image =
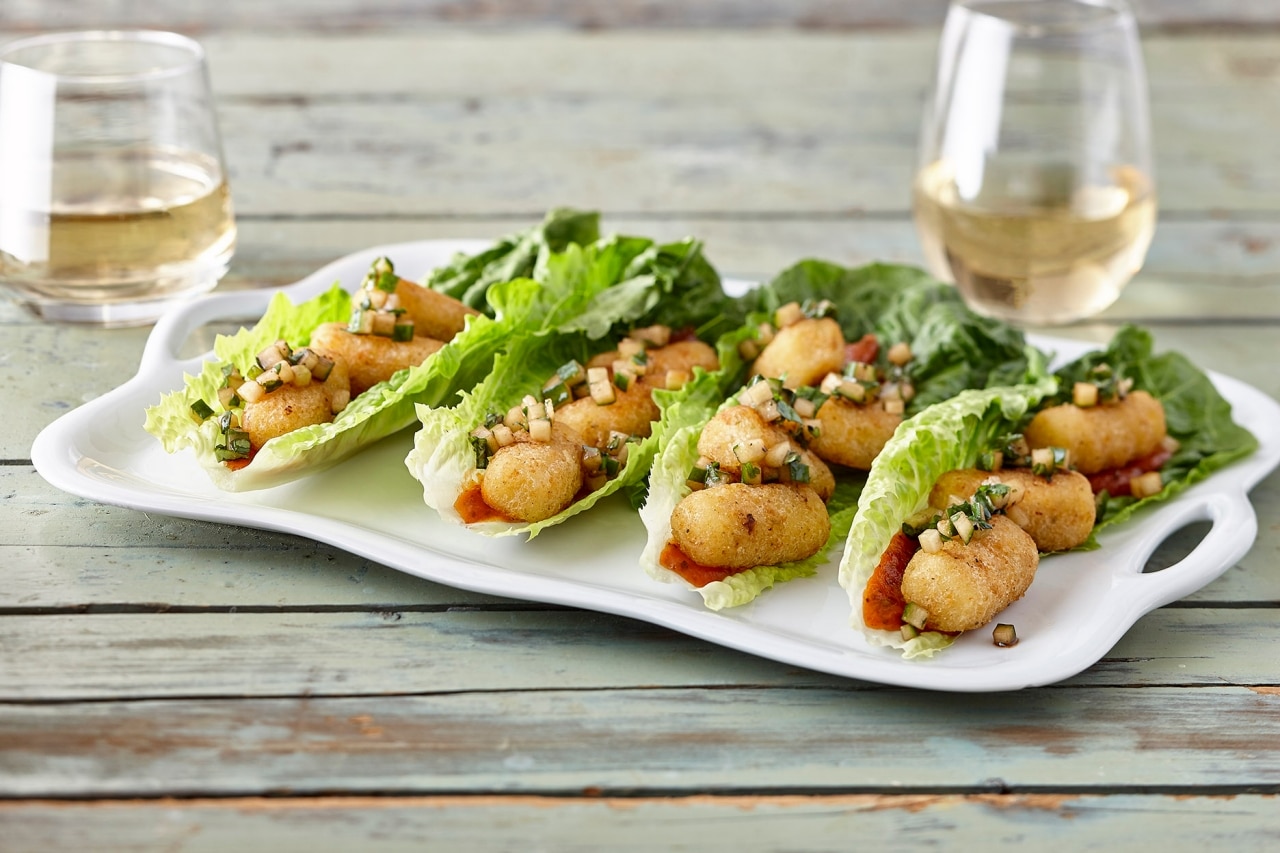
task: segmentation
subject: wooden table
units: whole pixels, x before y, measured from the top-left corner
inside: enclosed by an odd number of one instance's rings
[[[448,849],[851,849],[867,841],[890,846],[1260,850],[1280,839],[1280,474],[1253,490],[1261,531],[1249,555],[1198,594],[1145,616],[1100,663],[1059,685],[999,695],[935,694],[850,681],[760,659],[627,619],[455,591],[300,538],[151,515],[76,499],[47,485],[30,464],[32,439],[57,417],[133,375],[148,331],[47,326],[0,304],[0,388],[9,414],[0,435],[0,842],[3,850]],[[919,262],[907,198],[921,101],[943,4],[773,2],[480,4],[346,2],[148,4],[5,3],[0,36],[65,26],[142,25],[182,29],[204,40],[210,55],[241,229],[240,247],[224,289],[284,284],[347,252],[378,243],[444,237],[500,237],[561,203],[603,210],[607,228],[659,237],[700,236],[723,274],[765,276],[806,255],[854,264],[875,258]],[[1060,332],[1101,342],[1123,319],[1146,323],[1159,343],[1280,397],[1280,159],[1280,35],[1274,10],[1244,2],[1141,3],[1158,150],[1161,223],[1146,269],[1102,320]],[[1161,551],[1166,562],[1197,540],[1191,530]]]

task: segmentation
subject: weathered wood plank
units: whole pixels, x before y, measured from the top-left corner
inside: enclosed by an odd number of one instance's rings
[[[161,549],[154,545],[0,546],[0,564],[3,568],[4,589],[0,596],[0,607],[37,611],[94,609],[253,608],[356,608],[455,607],[509,604],[509,600],[439,585],[325,545],[290,536],[245,530],[241,536],[245,546],[229,553],[226,548],[183,544]],[[102,538],[129,539],[128,523]]]
[[[353,797],[135,801],[92,803],[38,801],[0,804],[0,819],[15,850],[71,850],[110,853],[164,849],[176,853],[223,853],[253,839],[252,848],[290,853],[320,849],[362,849],[376,853],[449,849],[512,850],[531,848],[577,853],[670,849],[783,851],[848,849],[852,838],[907,839],[915,847],[972,850],[1033,849],[1049,851],[1136,849],[1263,851],[1275,846],[1274,818],[1277,807],[1275,795],[1185,796],[1126,794],[1106,797],[1074,794],[854,795],[797,796],[587,797],[533,797],[513,795],[417,797]]]
[[[429,0],[412,4],[376,0],[290,0],[265,7],[250,0],[223,2],[168,0],[143,4],[118,3],[96,4],[87,9],[73,0],[11,0],[0,13],[0,31],[19,32],[38,29],[75,27],[163,27],[198,32],[254,31],[325,32],[492,27],[559,27],[591,30],[664,28],[729,29],[797,28],[806,30],[940,26],[947,0],[861,0],[838,3],[819,0],[578,0],[571,2],[499,0],[483,3],[461,3],[450,0]],[[1144,30],[1199,28],[1250,29],[1280,23],[1280,14],[1264,0],[1134,0],[1134,11]]]
[[[563,92],[586,97],[632,93],[639,98],[738,95],[748,92],[793,92],[817,98],[852,94],[872,105],[895,99],[921,100],[931,77],[940,30],[901,33],[661,32],[578,34],[542,31],[500,31],[449,33],[336,34],[322,38],[302,39],[258,32],[204,38],[218,95],[228,100],[318,101],[357,95],[445,98],[462,95],[476,97]],[[1143,49],[1153,101],[1174,106],[1179,95],[1197,107],[1224,92],[1263,92],[1276,83],[1275,32],[1225,37],[1203,34],[1145,39]],[[369,52],[369,43],[389,46],[380,52]],[[592,74],[570,74],[581,67],[594,70]]]
[[[734,652],[635,621],[579,611],[469,612],[384,612],[205,613],[47,616],[6,616],[0,620],[0,702],[128,700],[182,697],[330,696],[556,689],[760,685],[857,689],[866,685]],[[1101,662],[1068,683],[1078,686],[1268,685],[1278,683],[1271,650],[1280,640],[1277,607],[1236,609],[1164,608],[1143,618]]]
[[[729,97],[694,96],[639,98],[629,93],[595,98],[566,92],[488,97],[479,105],[462,94],[435,101],[353,99],[320,103],[224,104],[222,115],[233,191],[238,209],[249,215],[286,215],[319,209],[374,215],[471,214],[537,210],[563,203],[622,212],[705,212],[797,213],[896,212],[908,209],[920,104],[904,98],[850,106],[849,95],[809,96],[786,90]],[[1280,209],[1280,174],[1263,140],[1280,135],[1280,118],[1252,107],[1257,98],[1222,93],[1199,109],[1153,103],[1161,210],[1199,216],[1219,209],[1274,213]],[[275,138],[265,140],[252,130],[269,121]]]
[[[247,213],[287,213],[316,204],[363,211],[490,213],[517,202],[535,209],[566,202],[613,210],[900,211],[906,208],[923,92],[928,82],[936,35],[734,35],[708,39],[677,34],[593,35],[512,33],[469,37],[404,35],[397,48],[369,51],[365,37],[318,41],[240,38],[210,43],[239,205]],[[1264,39],[1177,39],[1150,43],[1153,115],[1162,203],[1166,210],[1277,209],[1277,173],[1265,140],[1274,137],[1274,117],[1252,106],[1275,88],[1274,42]],[[298,66],[309,70],[304,91],[294,83]],[[254,130],[266,120],[273,130],[269,139]],[[375,169],[352,168],[363,160]]]
[[[516,793],[768,791],[968,790],[1012,793],[1096,787],[1274,793],[1280,786],[1280,692],[1275,688],[1209,687],[1201,688],[1050,689],[1007,695],[956,695],[943,698],[908,690],[665,689],[610,691],[549,690],[439,695],[215,701],[199,700],[0,706],[0,795],[10,797],[186,796],[343,793]]]

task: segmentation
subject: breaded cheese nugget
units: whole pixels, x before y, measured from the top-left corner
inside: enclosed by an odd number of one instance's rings
[[[902,421],[902,414],[888,413],[880,401],[863,406],[833,395],[818,410],[817,417],[821,424],[820,434],[811,441],[810,446],[815,453],[826,461],[862,470],[869,470],[871,464]]]
[[[995,473],[972,469],[949,471],[938,479],[930,495],[930,505],[944,510],[954,497],[967,501],[982,483],[993,479],[1021,490],[1021,497],[1005,508],[1006,516],[1029,534],[1040,551],[1047,552],[1074,548],[1088,539],[1095,522],[1096,504],[1088,479],[1076,471],[1058,471],[1050,480],[1023,469],[1005,469]]]
[[[415,335],[428,337],[447,342],[465,327],[465,317],[480,313],[447,295],[402,278],[397,283],[395,294],[399,304],[414,321]]]
[[[509,517],[523,522],[536,522],[551,517],[569,505],[582,487],[582,445],[571,432],[557,424],[553,424],[553,441],[544,443],[524,439],[500,449],[490,458],[481,483],[481,494],[488,505]]]
[[[336,361],[324,383],[314,381],[303,387],[286,384],[263,396],[255,402],[245,404],[241,427],[248,433],[252,448],[259,448],[271,439],[303,427],[333,421],[335,414],[333,410],[336,397],[342,396],[344,404],[351,394],[346,365],[341,361]]]
[[[783,385],[792,389],[808,385],[817,385],[828,373],[840,370],[844,364],[845,342],[840,326],[831,317],[803,319],[778,331],[772,341],[767,345],[754,362],[753,372],[769,378],[783,378]]]
[[[735,445],[744,445],[754,439],[759,439],[767,449],[782,441],[791,441],[788,433],[767,421],[753,408],[739,405],[728,407],[716,413],[704,427],[697,444],[699,453],[725,470],[738,473],[742,464],[733,449]],[[809,469],[809,485],[813,487],[823,501],[829,500],[835,488],[835,478],[829,467],[812,452],[790,442]]]
[[[1120,466],[1156,451],[1167,434],[1164,411],[1161,403],[1144,390],[1132,392],[1119,402],[1083,408],[1067,403],[1043,410],[1036,415],[1023,433],[1031,448],[1057,446],[1070,450],[1072,463],[1082,474],[1089,475]]]
[[[685,340],[671,343],[666,346],[649,350],[646,371],[642,378],[643,383],[653,388],[667,388],[666,378],[669,371],[683,371],[692,374],[693,367],[700,367],[709,372],[716,370],[719,366],[718,358],[713,347],[699,340]]]
[[[948,632],[966,631],[980,627],[1023,595],[1033,580],[1038,563],[1039,553],[1031,537],[1016,524],[1003,516],[993,516],[991,529],[976,531],[967,546],[957,539],[944,542],[940,550],[934,553],[919,551],[912,557],[904,573],[901,588],[904,599],[924,608],[928,614],[926,629]]]
[[[702,565],[738,569],[777,564],[803,559],[817,552],[830,535],[830,522],[825,505],[812,488],[806,485],[784,484],[749,485],[730,483],[690,493],[676,507],[671,516],[672,540],[689,558]]]
[[[351,395],[356,396],[376,384],[386,380],[399,370],[419,365],[444,345],[441,341],[428,337],[415,337],[408,341],[396,341],[385,336],[354,334],[347,330],[346,324],[334,322],[320,325],[312,332],[310,347],[319,353],[346,364],[350,376]]]
[[[660,410],[653,400],[649,389],[637,383],[625,391],[615,389],[615,401],[603,406],[590,397],[583,397],[555,408],[555,422],[574,429],[581,437],[583,443],[603,449],[609,441],[611,430],[643,437],[650,435],[653,421],[659,418]]]

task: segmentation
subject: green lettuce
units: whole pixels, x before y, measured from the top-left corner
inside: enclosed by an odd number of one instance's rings
[[[661,566],[659,559],[662,551],[671,538],[670,518],[678,503],[691,492],[687,484],[689,474],[698,458],[697,443],[703,427],[720,407],[709,401],[719,399],[706,391],[719,392],[718,385],[709,374],[703,388],[690,389],[697,396],[680,409],[663,414],[668,437],[653,465],[649,481],[648,499],[639,511],[647,531],[647,540],[640,559],[641,566],[654,578],[661,581],[684,583],[683,578]],[[844,541],[852,521],[861,486],[861,477],[838,477],[836,489],[827,506],[831,522],[831,532],[825,545],[809,558],[778,565],[753,567],[696,589],[709,609],[716,610],[746,604],[777,583],[814,575],[826,561],[830,552]]]
[[[145,429],[160,439],[167,452],[192,448],[200,465],[219,488],[234,492],[272,487],[331,467],[371,444],[417,422],[415,405],[437,406],[453,400],[459,390],[472,387],[488,373],[496,353],[534,317],[549,309],[537,290],[504,292],[505,275],[518,268],[547,276],[557,275],[554,253],[598,238],[598,214],[566,210],[551,211],[541,224],[475,255],[459,255],[446,270],[457,276],[474,269],[465,288],[469,302],[485,313],[468,319],[466,328],[420,365],[402,370],[356,397],[332,422],[304,427],[268,441],[243,468],[234,471],[216,460],[213,449],[220,442],[216,418],[197,424],[191,415],[191,404],[200,399],[217,411],[217,392],[223,381],[222,366],[233,363],[245,374],[260,350],[282,338],[295,347],[305,346],[318,324],[349,321],[353,306],[351,296],[336,284],[323,294],[296,305],[284,293],[276,293],[262,319],[251,328],[215,340],[213,361],[206,362],[199,375],[185,377],[185,388],[165,396],[146,412]],[[623,267],[648,248],[648,242],[620,261]],[[446,271],[436,271],[430,279],[448,280]],[[515,263],[515,254],[527,259],[529,251],[533,260]]]
[[[681,577],[661,566],[658,558],[671,537],[670,518],[678,502],[691,492],[686,481],[698,457],[697,442],[705,425],[719,410],[738,402],[729,392],[742,386],[747,366],[740,357],[739,343],[754,336],[757,326],[754,321],[720,338],[717,344],[721,370],[702,375],[678,391],[657,395],[662,411],[660,422],[661,442],[648,479],[648,491],[639,512],[648,535],[639,563],[655,580],[684,583]],[[844,541],[855,509],[863,478],[857,475],[838,477],[836,490],[826,506],[831,520],[831,532],[825,545],[810,558],[779,565],[754,567],[696,589],[712,611],[746,604],[777,583],[813,575],[826,561],[828,553]]]
[[[951,399],[937,403],[903,422],[872,465],[848,534],[838,580],[849,596],[852,607],[852,624],[865,632],[870,641],[902,649],[905,657],[928,656],[950,644],[950,637],[928,631],[907,642],[898,633],[867,629],[862,620],[862,596],[866,585],[895,532],[900,529],[903,521],[927,505],[929,493],[939,476],[950,470],[974,466],[979,454],[1016,426],[1041,400],[1057,392],[1057,380],[1034,368],[1038,355],[1031,354],[1032,374],[1041,374],[1037,381],[1013,386],[963,390]]]
[[[1020,330],[970,312],[954,289],[911,266],[878,263],[852,268],[819,260],[804,260],[784,270],[767,283],[739,297],[725,318],[745,318],[745,328],[753,328],[786,303],[830,301],[846,340],[854,341],[873,333],[884,343],[908,341],[914,355],[907,372],[917,392],[907,412],[911,415],[967,389],[1021,382],[1046,382],[1047,370],[1044,354],[1027,345]],[[673,581],[677,576],[658,565],[658,556],[670,537],[670,513],[688,492],[687,475],[697,458],[697,437],[715,409],[704,409],[686,421],[664,411],[663,420],[668,439],[659,451],[649,482],[649,499],[641,511],[649,536],[641,564],[655,577]],[[854,519],[864,478],[855,472],[841,471],[835,496],[827,504],[832,521],[832,536],[827,546],[809,559],[781,566],[760,566],[698,589],[708,607],[715,609],[747,603],[775,583],[815,573],[833,549],[844,543]],[[917,646],[930,642],[927,636]]]
[[[249,464],[235,472],[217,460],[213,450],[220,440],[216,417],[196,424],[190,406],[198,400],[218,409],[217,393],[223,382],[222,365],[233,364],[246,374],[257,353],[274,341],[283,338],[295,346],[307,345],[312,329],[325,322],[346,322],[352,311],[350,296],[335,284],[329,291],[295,306],[284,293],[275,294],[264,316],[254,327],[214,340],[215,360],[206,362],[200,374],[186,377],[184,388],[163,396],[159,403],[147,409],[144,428],[159,439],[168,453],[190,448],[215,485],[227,491],[244,491],[272,487],[328,468],[378,440],[403,429],[415,421],[414,402],[440,404],[460,388],[476,383],[487,371],[494,353],[510,332],[486,317],[472,318],[465,329],[421,365],[400,371],[354,398],[332,422],[303,427],[269,441],[256,452]]]
[[[496,311],[487,298],[488,288],[494,284],[519,279],[538,278],[536,272],[540,263],[545,263],[548,256],[564,251],[569,245],[588,245],[600,239],[599,212],[559,208],[548,212],[540,224],[501,239],[488,249],[472,255],[459,254],[450,263],[431,272],[423,281],[424,285],[457,299],[470,307],[492,316]]]
[[[954,287],[939,281],[916,267],[875,262],[853,269],[821,260],[806,260],[789,267],[764,286],[739,298],[739,307],[752,312],[772,312],[785,303],[826,300],[832,302],[846,340],[856,341],[866,334],[875,334],[884,345],[909,342],[913,357],[906,370],[916,392],[908,407],[909,415],[967,389],[1015,384],[1027,380],[1031,358],[1039,358],[1027,345],[1022,331],[998,320],[982,317],[969,310]]]
[[[585,247],[571,246],[544,259],[538,272],[543,282],[513,282],[495,287],[501,317],[524,316],[521,332],[495,361],[492,372],[450,408],[417,407],[420,426],[405,466],[422,483],[424,501],[448,521],[463,523],[453,504],[477,469],[469,433],[491,412],[505,412],[529,393],[537,393],[549,375],[572,358],[584,364],[594,354],[614,348],[621,335],[631,328],[661,322],[677,327],[712,327],[726,299],[716,272],[702,257],[701,244],[692,240],[660,245],[643,238],[615,236]],[[586,510],[613,493],[640,490],[665,429],[659,421],[649,436],[628,450],[628,461],[619,475],[550,518],[534,523],[494,521],[469,525],[470,529],[492,536],[523,534],[531,537]]]
[[[1099,514],[1094,533],[1125,520],[1142,507],[1167,500],[1214,472],[1256,450],[1258,445],[1256,437],[1233,420],[1229,403],[1223,398],[1207,375],[1178,352],[1153,353],[1153,338],[1148,331],[1128,324],[1119,330],[1105,350],[1090,352],[1057,370],[1060,394],[1050,402],[1062,402],[1070,398],[1070,390],[1076,381],[1084,381],[1093,366],[1104,363],[1123,376],[1133,379],[1135,388],[1145,390],[1161,401],[1164,408],[1168,433],[1179,442],[1178,450],[1162,468],[1163,490],[1142,500],[1127,496],[1103,496],[1099,502]]]

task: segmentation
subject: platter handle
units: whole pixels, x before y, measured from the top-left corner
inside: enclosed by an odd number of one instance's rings
[[[1244,489],[1197,493],[1192,489],[1192,499],[1166,505],[1146,528],[1135,550],[1149,555],[1172,534],[1194,522],[1209,521],[1212,526],[1200,542],[1178,562],[1157,571],[1143,572],[1145,560],[1135,561],[1128,566],[1133,573],[1125,582],[1137,584],[1135,599],[1141,599],[1145,610],[1164,605],[1190,594],[1237,563],[1249,550],[1257,536],[1257,519],[1255,511]],[[1216,566],[1221,568],[1217,575],[1210,576]]]
[[[251,318],[261,316],[275,290],[251,290],[215,294],[198,299],[163,316],[156,324],[146,342],[141,360],[142,368],[182,360],[181,350],[191,333],[210,322],[238,317]]]

